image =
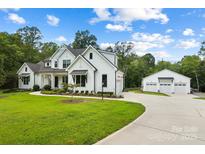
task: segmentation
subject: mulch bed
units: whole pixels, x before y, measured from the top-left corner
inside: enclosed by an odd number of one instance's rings
[[[73,104],[83,103],[90,102],[90,101],[78,99],[72,99],[74,100],[69,99],[67,100],[63,100],[61,101],[62,103]]]

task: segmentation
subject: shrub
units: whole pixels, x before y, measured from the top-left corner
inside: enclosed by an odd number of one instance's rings
[[[44,94],[57,94],[57,92],[53,91],[49,90],[51,91],[46,90],[42,90],[41,93]]]
[[[57,92],[57,94],[61,94],[65,93],[65,90],[63,89],[59,89],[55,92]]]
[[[44,90],[49,91],[51,90],[51,86],[49,85],[45,85],[43,88]]]
[[[33,87],[33,91],[39,91],[40,89],[39,85],[34,85]]]

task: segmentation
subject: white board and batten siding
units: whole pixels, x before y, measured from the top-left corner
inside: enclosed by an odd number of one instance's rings
[[[158,92],[170,94],[189,94],[190,92],[190,78],[175,72],[166,69],[161,71],[146,77],[142,79],[142,87],[143,91]]]

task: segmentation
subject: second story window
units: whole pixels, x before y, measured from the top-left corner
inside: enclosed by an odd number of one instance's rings
[[[46,66],[49,67],[49,62],[48,63],[47,61]]]
[[[69,60],[63,60],[63,68],[66,68],[70,65],[71,61]]]
[[[25,67],[25,72],[27,72],[27,67]]]
[[[59,62],[55,61],[55,67],[58,67],[58,63]]]
[[[90,53],[89,55],[89,59],[93,59],[93,53]]]

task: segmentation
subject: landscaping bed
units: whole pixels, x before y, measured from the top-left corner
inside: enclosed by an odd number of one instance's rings
[[[62,95],[77,96],[81,96],[96,97],[102,97],[102,93],[100,92],[96,93],[80,92],[73,92],[75,93],[70,92],[66,92],[62,89],[57,89],[55,90],[41,90],[42,95],[43,94],[54,95]],[[110,98],[123,98],[123,96],[116,96],[111,92],[104,92],[103,95],[103,97]]]

